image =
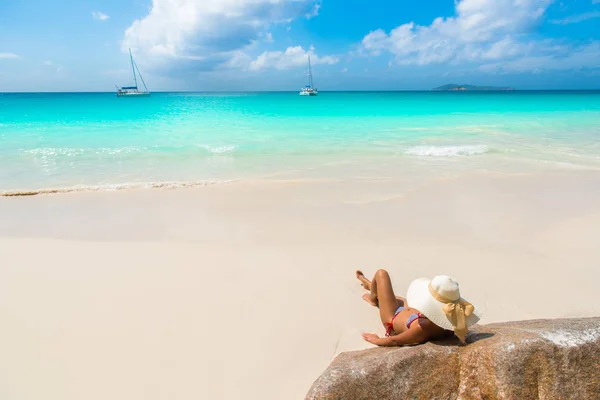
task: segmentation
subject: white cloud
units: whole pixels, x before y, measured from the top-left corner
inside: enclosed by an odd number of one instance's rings
[[[340,61],[337,57],[331,56],[326,56],[320,57],[314,52],[314,48],[312,47],[307,51],[300,46],[293,47],[289,47],[284,51],[272,51],[264,52],[255,59],[250,61],[248,64],[248,69],[253,70],[273,69],[284,70],[304,66],[306,66],[308,62],[308,55],[310,55],[312,65],[325,64],[335,64]]]
[[[239,69],[248,69],[248,66],[252,60],[248,54],[243,51],[235,51],[230,53],[228,58],[221,66],[226,68]]]
[[[399,63],[423,65],[434,63],[469,61],[503,57],[506,52],[515,52],[513,45],[519,45],[516,39],[528,31],[539,22],[551,0],[463,0],[456,3],[456,17],[437,18],[428,26],[422,26],[411,22],[399,26],[388,33],[380,29],[372,32],[364,37],[362,44],[364,50],[376,54],[386,51],[395,55]]]
[[[570,16],[563,19],[559,19],[549,20],[550,23],[555,24],[563,25],[577,23],[587,20],[596,18],[600,18],[600,11],[593,11],[580,14]]]
[[[348,72],[348,68],[342,68],[341,73],[347,73]]]
[[[99,11],[95,11],[91,13],[94,20],[103,21],[105,21],[109,19],[111,17]]]
[[[20,56],[14,53],[4,52],[0,52],[0,59],[15,59],[20,58]]]
[[[219,59],[219,65],[225,59],[227,64],[234,64],[239,52],[266,35],[273,38],[265,33],[274,24],[288,24],[294,19],[305,15],[313,10],[316,0],[153,0],[149,14],[137,20],[126,30],[122,44],[122,49],[131,48],[141,57],[157,63],[173,63],[202,59]]]
[[[313,8],[310,12],[306,14],[306,18],[309,19],[310,19],[319,15],[319,9],[321,8],[321,4],[317,3],[318,4],[314,4]]]
[[[532,34],[535,27],[542,22],[547,8],[553,0],[461,0],[455,3],[455,17],[437,18],[429,25],[423,26],[411,22],[399,26],[388,33],[380,29],[369,33],[362,40],[360,51],[375,55],[386,52],[394,55],[396,63],[403,65],[415,65],[444,64],[448,65],[471,64],[479,65],[480,70],[490,72],[528,71],[550,69],[560,69],[567,65],[571,68],[599,68],[599,62],[594,57],[600,57],[600,47],[593,41],[583,45],[575,45],[554,40],[538,40]]]
[[[527,55],[498,63],[485,64],[479,67],[480,70],[485,72],[508,73],[523,73],[528,72],[539,73],[550,70],[575,70],[588,67],[595,68],[600,68],[600,42],[593,42],[578,47],[564,46],[554,46],[550,43],[546,43],[546,47],[540,46],[535,51]]]

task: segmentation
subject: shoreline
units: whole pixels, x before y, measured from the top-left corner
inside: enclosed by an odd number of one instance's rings
[[[0,191],[0,197],[24,197],[42,195],[49,195],[75,193],[100,192],[109,192],[148,189],[181,189],[233,183],[236,179],[219,181],[215,180],[187,181],[171,181],[149,182],[113,184],[93,185],[81,185],[59,188],[22,189]]]
[[[299,182],[346,181],[371,179],[376,180],[386,179],[391,181],[444,179],[448,177],[473,176],[486,174],[491,177],[503,176],[574,173],[600,173],[600,167],[594,165],[574,164],[564,161],[517,159],[489,159],[485,162],[480,162],[484,155],[479,153],[479,146],[457,146],[458,153],[453,155],[427,155],[423,157],[415,157],[410,160],[392,157],[382,159],[374,158],[362,158],[352,161],[343,159],[332,162],[310,166],[306,165],[281,170],[265,171],[246,176],[219,178],[172,180],[162,180],[142,182],[103,183],[93,184],[81,184],[53,187],[0,189],[0,197],[27,197],[41,195],[54,195],[98,192],[102,193],[157,189],[189,189],[212,186],[239,184],[283,184]],[[430,152],[431,147],[446,152],[447,147],[425,146],[418,146],[403,154],[410,156],[418,152]],[[471,149],[474,153],[470,155],[462,154],[463,148]]]

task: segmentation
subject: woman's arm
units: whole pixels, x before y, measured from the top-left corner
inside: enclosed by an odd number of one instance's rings
[[[413,324],[410,329],[397,335],[381,338],[377,335],[369,333],[365,333],[362,335],[364,340],[376,345],[385,347],[409,345],[413,345],[425,343],[429,339],[429,335],[417,324]]]

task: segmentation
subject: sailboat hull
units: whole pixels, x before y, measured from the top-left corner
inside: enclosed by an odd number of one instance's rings
[[[143,97],[150,96],[150,93],[148,92],[125,92],[121,93],[117,93],[117,96],[120,97]]]
[[[302,89],[299,94],[299,95],[304,96],[317,96],[318,94],[317,90],[313,89]]]

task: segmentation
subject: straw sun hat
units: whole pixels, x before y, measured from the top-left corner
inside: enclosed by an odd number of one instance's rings
[[[480,313],[475,309],[473,305],[460,296],[459,283],[447,275],[439,275],[430,280],[426,278],[420,278],[413,281],[410,285],[407,292],[407,301],[409,306],[418,310],[431,321],[435,324],[445,329],[454,331],[455,335],[464,343],[468,327],[478,322],[480,318]]]

